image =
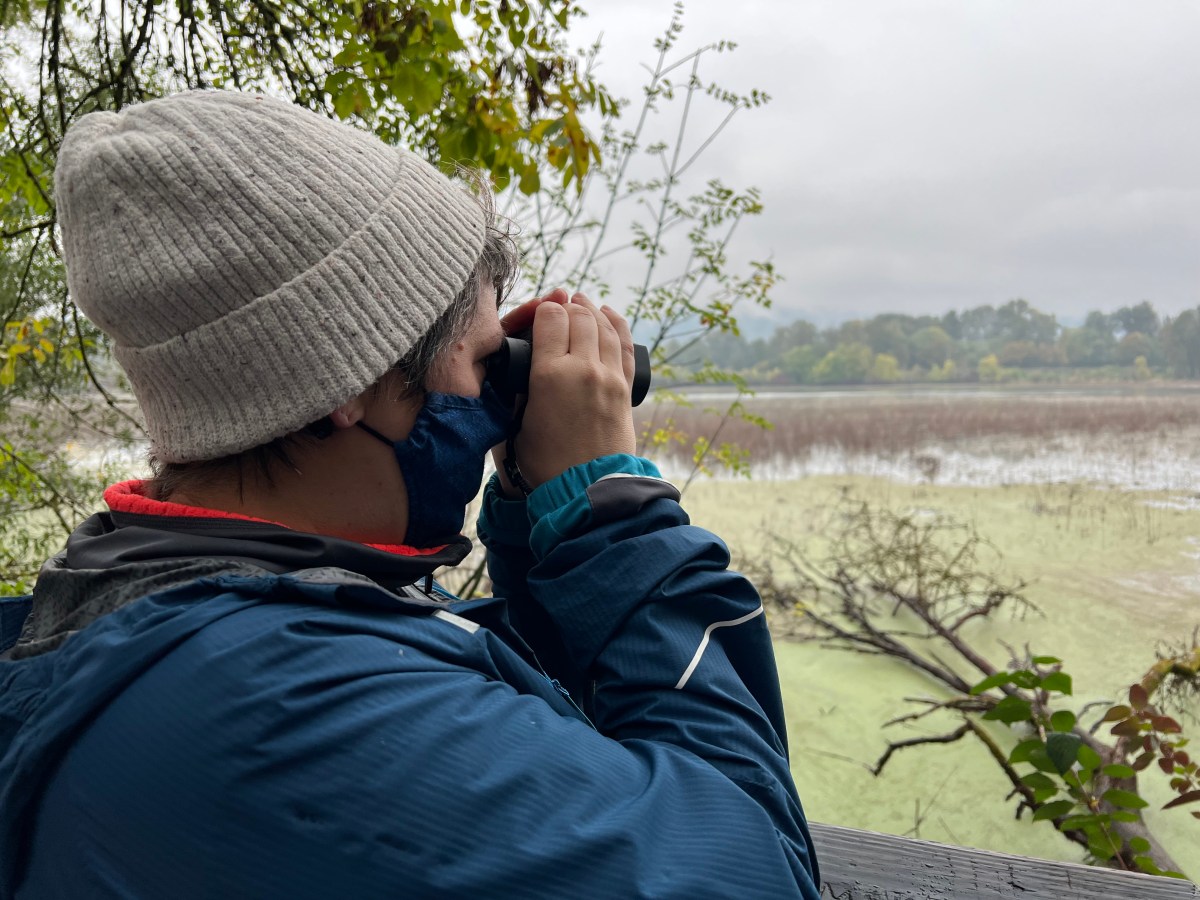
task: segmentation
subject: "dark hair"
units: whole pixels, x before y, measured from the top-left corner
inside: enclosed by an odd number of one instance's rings
[[[398,399],[421,393],[437,359],[464,335],[475,312],[480,291],[486,286],[494,288],[498,307],[517,278],[519,258],[511,223],[497,215],[493,193],[483,176],[477,173],[460,171],[473,185],[474,195],[484,214],[485,240],[481,254],[465,284],[446,310],[398,362],[371,387],[373,391],[394,390]],[[153,476],[147,483],[148,495],[159,500],[168,500],[173,494],[194,484],[226,480],[236,475],[240,495],[244,490],[246,472],[256,472],[269,485],[273,485],[273,470],[278,464],[295,470],[291,455],[296,449],[319,442],[321,434],[328,434],[331,424],[326,416],[316,422],[258,446],[216,459],[179,463],[161,461],[151,452],[148,460]]]

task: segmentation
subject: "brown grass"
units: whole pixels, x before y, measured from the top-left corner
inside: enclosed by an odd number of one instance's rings
[[[948,446],[993,439],[1047,440],[1068,435],[1150,440],[1161,439],[1200,426],[1200,393],[1087,394],[1060,392],[1002,394],[948,390],[942,393],[864,392],[764,395],[745,401],[748,410],[768,419],[775,426],[770,431],[730,417],[721,424],[728,401],[699,400],[690,408],[673,404],[648,404],[637,412],[640,429],[662,428],[669,420],[677,431],[693,436],[713,434],[720,425],[719,441],[730,441],[749,451],[750,462],[803,457],[816,448],[833,448],[849,454],[900,455],[933,445]]]

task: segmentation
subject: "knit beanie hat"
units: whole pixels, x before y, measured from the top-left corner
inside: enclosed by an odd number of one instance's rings
[[[375,136],[274,98],[228,92],[196,91],[80,118],[66,133],[54,181],[70,294],[80,308],[108,336],[139,400],[156,457],[168,463],[212,459],[258,446],[319,419],[375,382],[411,348],[460,293],[481,255],[485,229],[484,213],[472,196],[415,155],[380,142]]]

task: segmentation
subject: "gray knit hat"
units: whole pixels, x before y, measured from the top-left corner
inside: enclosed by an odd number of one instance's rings
[[[55,185],[70,294],[86,315],[108,335],[141,405],[156,456],[167,463],[212,459],[258,446],[318,419],[372,384],[409,350],[459,294],[481,255],[485,233],[484,212],[471,195],[410,152],[383,144],[377,137],[279,100],[228,92],[189,92],[128,108],[119,113],[97,112],[81,118],[67,133],[58,158]]]

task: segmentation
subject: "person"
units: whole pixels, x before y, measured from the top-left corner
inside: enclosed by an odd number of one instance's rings
[[[109,487],[106,511],[86,520],[40,574],[31,600],[7,601],[5,633],[21,632],[0,663],[0,898],[801,897],[817,900],[818,866],[788,763],[780,690],[760,600],[717,537],[688,523],[675,488],[633,450],[631,330],[618,313],[560,289],[498,317],[517,260],[490,201],[370,134],[267,96],[195,91],[82,118],[67,132],[55,172],[56,202],[71,296],[108,337],[144,414],[155,477]],[[463,561],[471,546],[460,532],[491,447],[501,465],[486,487],[478,525],[496,598],[459,601],[433,581],[434,570]],[[535,351],[521,424],[484,377],[504,334],[532,327]]]

